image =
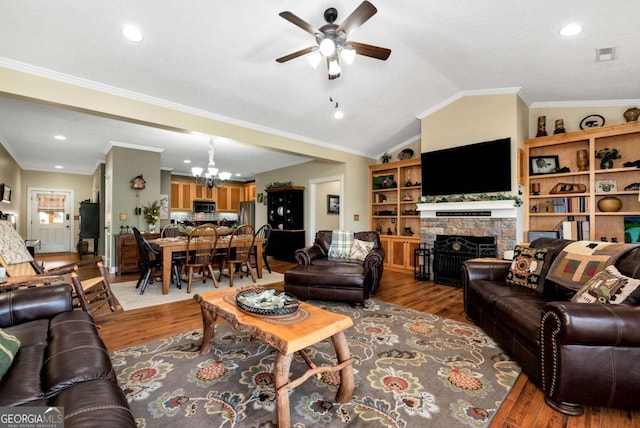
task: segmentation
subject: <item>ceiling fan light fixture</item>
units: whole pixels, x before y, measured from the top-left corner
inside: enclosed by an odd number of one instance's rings
[[[307,57],[310,64],[314,69],[316,69],[318,65],[319,65],[323,58],[321,53],[318,51],[316,51],[307,56]]]
[[[351,65],[354,61],[356,55],[356,51],[350,43],[346,43],[340,52],[340,55],[345,61],[348,65]]]
[[[331,76],[335,76],[340,74],[341,70],[340,65],[336,56],[336,58],[329,61],[328,70],[328,74]]]
[[[334,40],[325,37],[321,42],[320,45],[320,51],[323,56],[328,57],[332,56],[335,53],[336,49],[336,45],[334,41]]]

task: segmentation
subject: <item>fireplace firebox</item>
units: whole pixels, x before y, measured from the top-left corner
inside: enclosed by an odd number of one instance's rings
[[[434,255],[433,264],[434,282],[444,285],[449,285],[457,287],[462,287],[462,275],[461,270],[463,261],[474,258],[483,257],[496,257],[496,237],[489,236],[437,235],[434,244]]]

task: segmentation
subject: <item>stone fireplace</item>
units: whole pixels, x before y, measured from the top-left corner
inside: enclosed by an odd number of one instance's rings
[[[513,200],[497,200],[495,201],[467,202],[435,203],[421,203],[417,204],[421,219],[420,235],[421,243],[426,243],[427,248],[433,248],[437,235],[455,235],[481,237],[486,236],[495,237],[498,258],[503,256],[504,251],[513,250],[521,234],[518,222],[518,208]]]

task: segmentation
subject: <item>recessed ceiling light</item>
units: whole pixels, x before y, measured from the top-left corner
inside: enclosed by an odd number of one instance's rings
[[[191,161],[187,159],[187,160],[182,161],[186,164],[190,164],[191,162]]]
[[[54,139],[62,141],[66,140],[66,137],[62,135],[56,135],[55,134]]]
[[[560,34],[563,36],[573,36],[578,34],[582,32],[582,28],[579,24],[573,23],[564,27],[560,30]]]
[[[236,173],[235,176],[239,177],[242,175],[240,173]]]
[[[63,169],[63,166],[59,165],[57,165],[56,164],[55,169]]]
[[[344,113],[342,111],[338,110],[336,112],[335,110],[334,117],[336,119],[342,119],[344,117]]]
[[[131,41],[136,42],[140,42],[143,38],[142,34],[139,28],[135,26],[131,25],[127,25],[122,29],[122,33],[124,37]]]

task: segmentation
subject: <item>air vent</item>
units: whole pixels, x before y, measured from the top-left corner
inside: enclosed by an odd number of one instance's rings
[[[615,58],[615,47],[610,47],[606,48],[600,48],[596,49],[596,62],[609,61],[614,60]]]

